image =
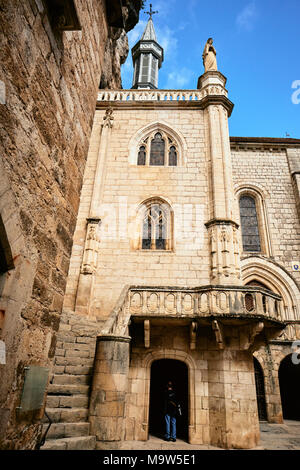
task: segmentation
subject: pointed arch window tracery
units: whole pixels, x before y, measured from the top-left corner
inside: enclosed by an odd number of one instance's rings
[[[146,250],[172,250],[172,213],[169,206],[166,202],[159,200],[153,199],[144,203],[139,212],[139,230],[140,236],[139,249]]]
[[[179,147],[176,141],[171,136],[167,135],[164,131],[157,129],[156,131],[152,132],[150,136],[147,137],[141,141],[138,148],[137,161],[137,166],[178,166],[178,161]]]

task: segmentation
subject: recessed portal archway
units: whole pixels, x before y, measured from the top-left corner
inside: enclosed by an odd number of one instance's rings
[[[283,417],[285,419],[296,420],[300,420],[300,402],[299,398],[300,376],[300,364],[294,364],[292,360],[292,353],[282,360],[279,369],[279,380]]]
[[[267,419],[267,413],[266,402],[265,391],[264,376],[262,368],[258,360],[254,357],[253,356],[254,364],[255,378],[256,392],[257,400],[258,412],[259,420],[262,421],[266,421]]]
[[[151,368],[150,393],[149,422],[149,434],[163,438],[165,430],[164,417],[164,394],[167,382],[172,380],[176,393],[177,399],[181,406],[182,410],[182,416],[177,418],[177,437],[181,439],[188,440],[188,418],[189,414],[188,405],[188,366],[183,362],[178,360],[168,359],[161,359],[153,362]]]

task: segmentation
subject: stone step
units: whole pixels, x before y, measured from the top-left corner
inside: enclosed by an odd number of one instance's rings
[[[93,371],[93,367],[89,366],[79,365],[56,365],[53,367],[53,371],[54,375],[60,375],[64,374],[75,375],[92,375]]]
[[[53,423],[50,428],[47,434],[46,439],[55,439],[71,437],[77,437],[88,436],[89,432],[90,424],[87,422],[81,422],[77,423]],[[44,423],[43,428],[43,433],[45,433],[47,429],[48,425]]]
[[[91,376],[89,375],[76,375],[64,374],[60,375],[56,373],[53,377],[52,383],[55,384],[70,385],[74,385],[78,384],[87,385],[91,382]]]
[[[92,367],[94,362],[94,358],[93,357],[87,358],[81,358],[69,356],[68,357],[64,356],[56,356],[55,359],[55,365],[62,366],[62,365],[67,366],[85,366]]]
[[[41,450],[95,450],[96,444],[96,436],[82,436],[80,437],[75,437],[59,439],[51,439],[47,440]]]
[[[90,387],[88,386],[90,385],[74,384],[55,384],[51,383],[48,387],[48,395],[60,395],[64,396],[69,395],[84,395],[88,396]]]
[[[49,408],[79,408],[88,407],[89,403],[89,398],[87,395],[83,395],[77,394],[79,395],[69,396],[53,396],[49,395],[47,396],[46,407]]]
[[[53,423],[58,423],[60,422],[65,423],[69,423],[86,422],[88,418],[88,409],[86,408],[46,408],[46,411]],[[43,423],[48,423],[48,419],[45,415],[43,418]]]

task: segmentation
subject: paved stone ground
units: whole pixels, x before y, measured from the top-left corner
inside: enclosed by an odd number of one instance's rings
[[[286,421],[282,424],[272,424],[265,422],[260,423],[261,437],[259,446],[253,450],[300,450],[300,421]],[[122,447],[123,450],[220,450],[219,448],[206,445],[191,445],[184,441],[179,439],[175,442],[167,442],[155,436],[150,436],[149,440],[145,442],[135,441],[125,441]]]

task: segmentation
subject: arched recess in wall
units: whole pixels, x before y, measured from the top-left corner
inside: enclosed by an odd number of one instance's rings
[[[148,354],[143,361],[142,368],[145,372],[145,377],[144,384],[145,382],[144,399],[144,423],[149,423],[150,388],[151,370],[152,363],[157,360],[164,359],[173,359],[184,362],[188,368],[188,386],[189,394],[188,401],[189,415],[188,422],[189,434],[188,438],[190,443],[192,440],[195,432],[196,420],[196,399],[195,378],[196,364],[191,356],[183,351],[177,350],[170,351],[170,350],[163,349],[156,352],[154,351]],[[196,373],[200,375],[199,371]]]
[[[300,405],[299,394],[300,372],[300,364],[293,361],[293,355],[289,353],[281,362],[279,367],[278,374],[282,407],[283,419],[300,420]]]
[[[166,141],[166,147],[169,151],[173,147],[175,148],[177,164],[176,166],[184,166],[186,161],[187,145],[184,136],[177,130],[162,121],[156,121],[145,126],[138,130],[132,137],[129,142],[129,163],[132,165],[137,165],[138,161],[139,153],[141,147],[145,145],[145,149],[151,145],[151,138],[154,138],[157,133],[161,134],[164,141]],[[166,158],[166,164],[168,161],[169,155]],[[173,166],[168,164],[167,164],[163,166]]]
[[[269,228],[267,209],[266,204],[267,194],[257,187],[253,185],[244,185],[237,188],[236,195],[238,203],[239,221],[241,229],[240,231],[241,239],[241,256],[257,252],[268,257],[272,256],[272,249]],[[251,248],[251,240],[253,244],[253,252]]]
[[[266,421],[267,419],[267,411],[265,391],[265,384],[263,368],[258,360],[255,356],[253,356],[255,379],[255,381],[257,401],[259,420],[262,421]]]
[[[177,438],[187,440],[188,438],[188,416],[189,412],[188,401],[188,368],[185,362],[174,359],[166,359],[164,358],[153,361],[151,367],[150,394],[149,419],[149,434],[160,437],[164,431],[162,423],[165,412],[165,403],[164,401],[167,382],[171,381],[176,394],[177,401],[180,403],[182,412],[181,416],[177,416]]]
[[[281,295],[282,299],[282,305],[280,311],[281,320],[299,320],[300,318],[299,308],[300,302],[300,292],[293,278],[282,268],[278,264],[260,257],[251,256],[242,260],[241,261],[241,268],[243,283],[244,285],[248,284],[252,281],[257,281],[262,284],[275,293]]]
[[[149,251],[162,250],[171,251],[174,247],[174,214],[170,203],[165,199],[153,196],[141,202],[137,208],[135,218],[131,226],[130,232],[131,234],[131,248],[137,250],[151,250]]]

